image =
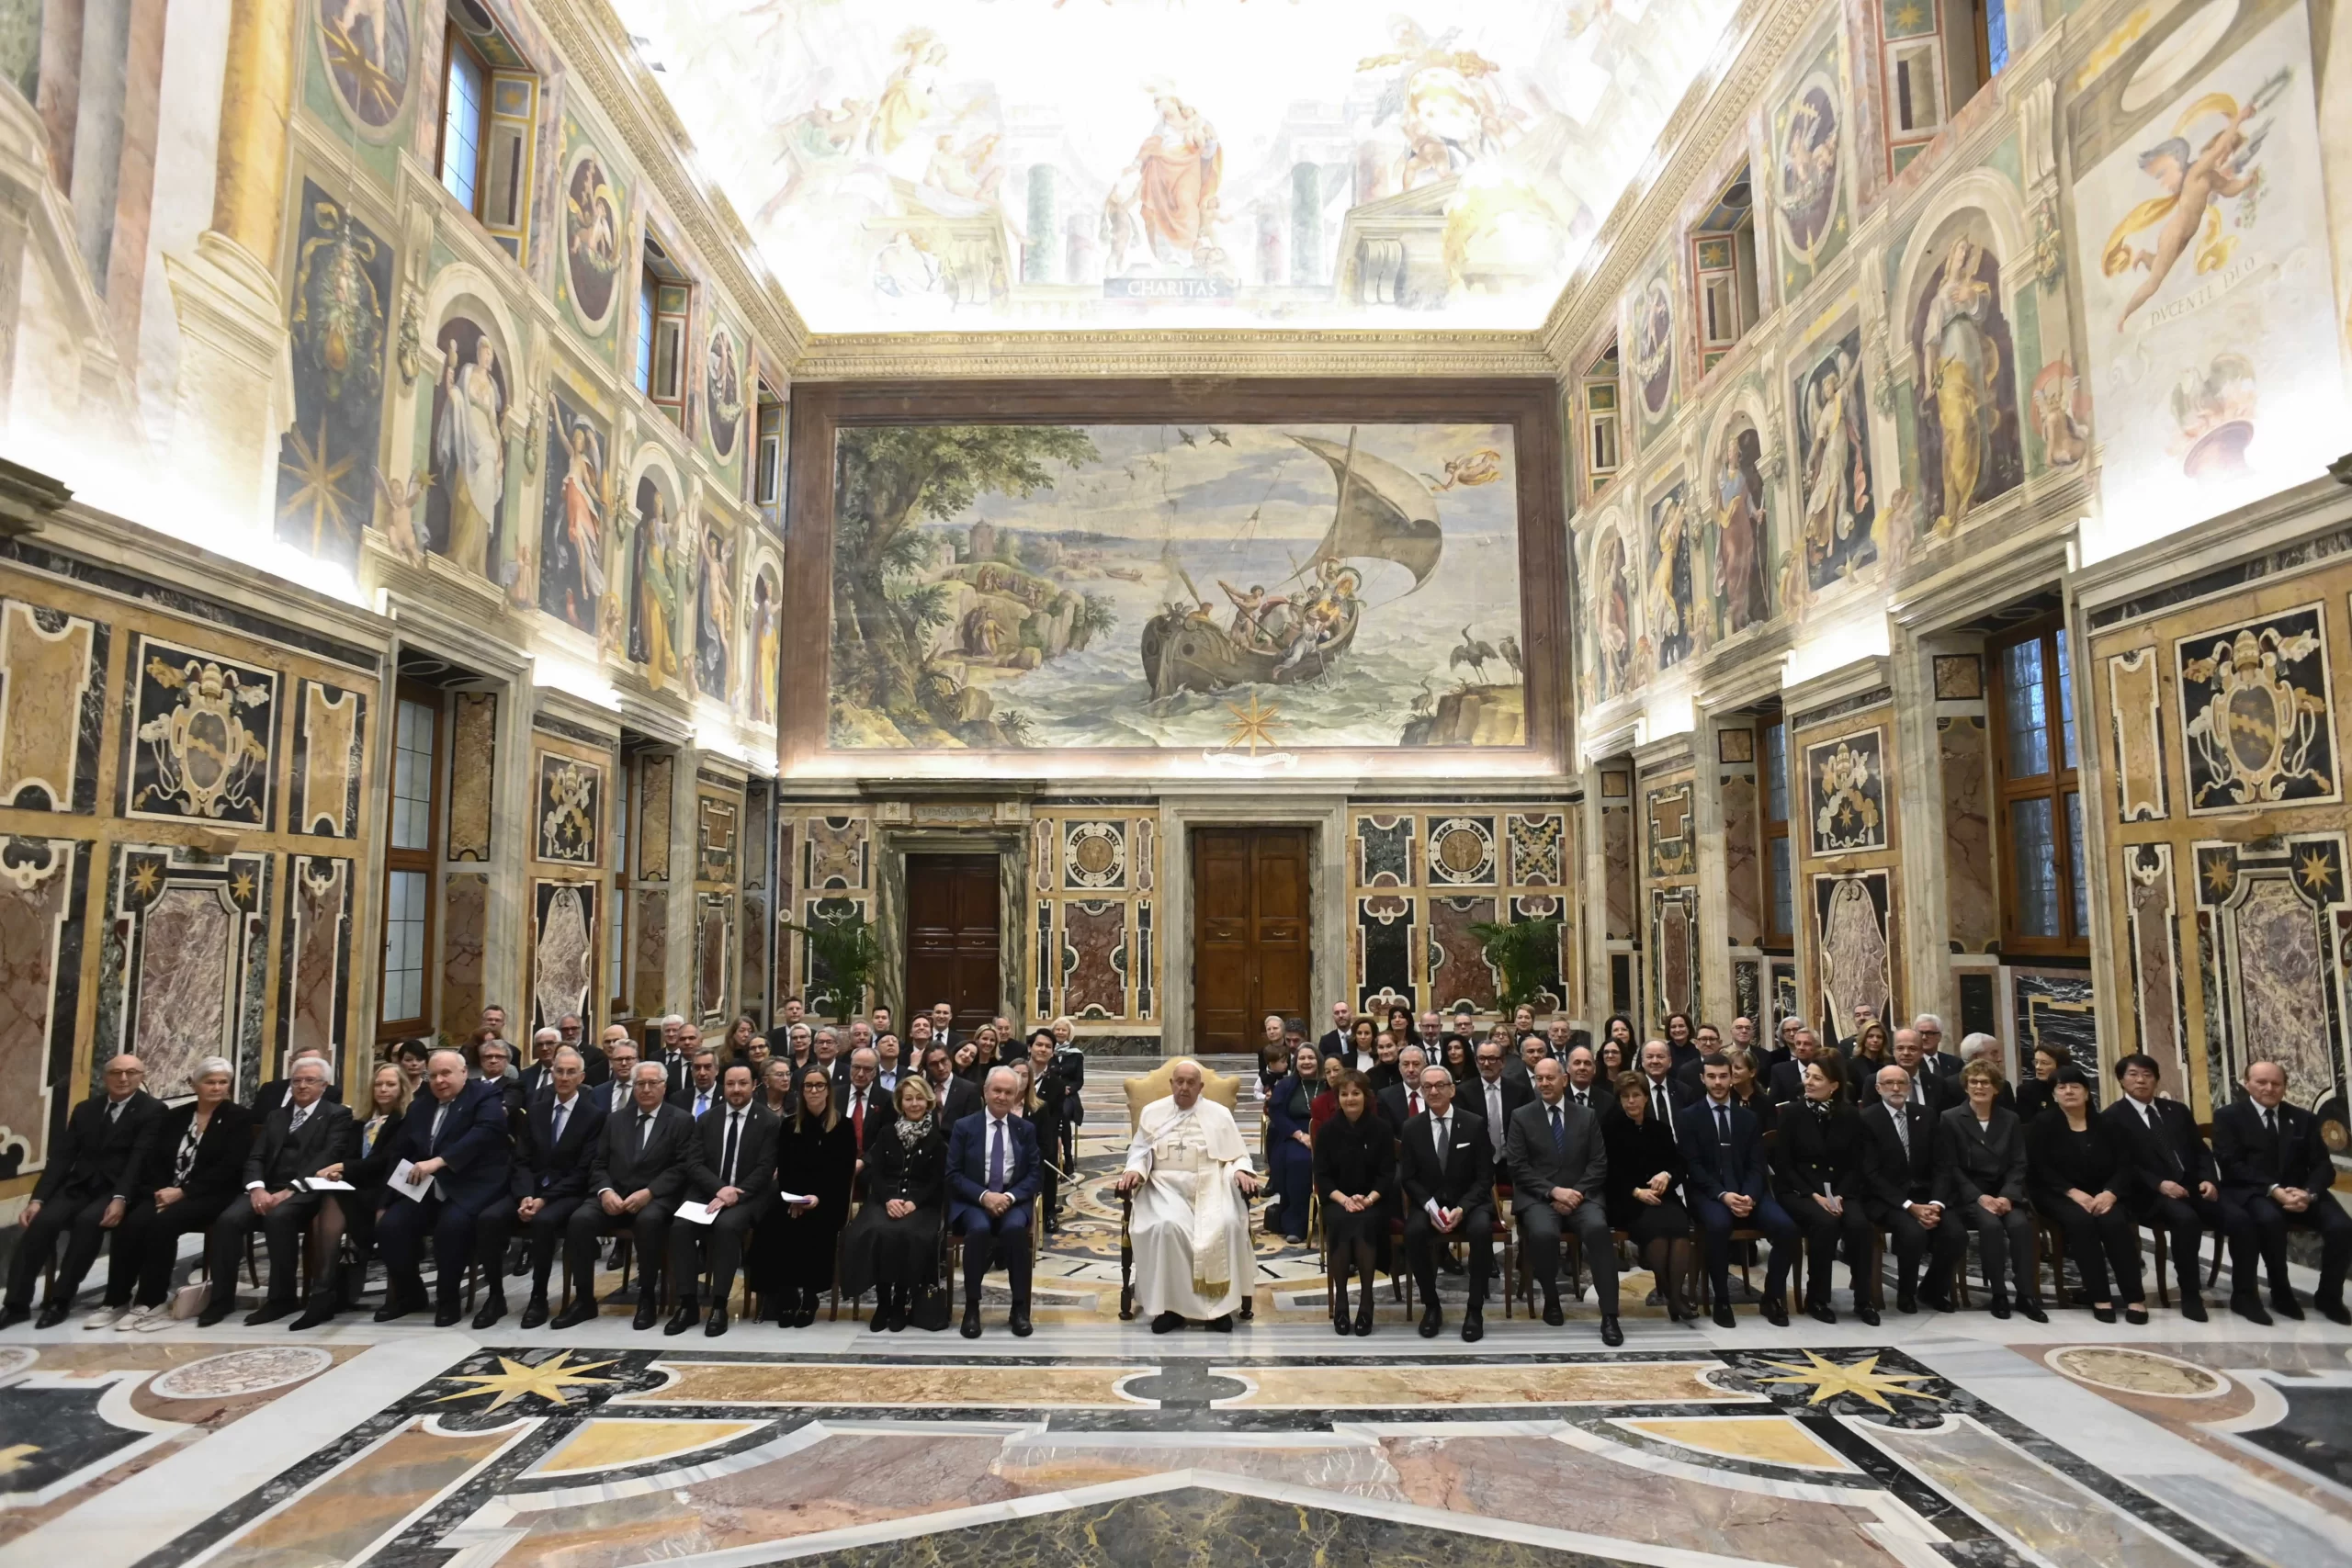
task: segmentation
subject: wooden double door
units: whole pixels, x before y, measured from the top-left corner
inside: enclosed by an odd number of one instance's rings
[[[991,1020],[1001,1008],[1001,906],[998,858],[991,854],[917,853],[907,856],[907,992],[903,1005],[909,1018],[944,999],[954,1006],[954,1030],[959,1035]]]
[[[1311,1021],[1308,866],[1310,830],[1303,827],[1223,827],[1194,829],[1191,848],[1193,921],[1195,1051],[1256,1055],[1262,1039],[1261,1021],[1270,1012]]]

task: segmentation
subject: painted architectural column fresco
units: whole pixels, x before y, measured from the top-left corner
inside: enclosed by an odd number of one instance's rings
[[[283,172],[287,166],[288,128],[293,104],[297,28],[302,8],[276,0],[230,0],[227,57],[223,82],[212,230],[266,265],[276,257],[283,207]]]

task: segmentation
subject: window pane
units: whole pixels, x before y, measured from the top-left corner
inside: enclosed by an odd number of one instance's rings
[[[1784,836],[1769,840],[1769,859],[1772,916],[1771,930],[1779,933],[1789,933],[1793,931],[1793,911],[1791,840]]]
[[[394,871],[388,878],[380,1017],[389,1021],[417,1018],[423,1012],[423,982],[427,875],[420,871]]]
[[[2077,765],[2076,757],[2075,710],[2071,682],[2071,669],[2064,650],[2064,634],[2060,632],[2056,637],[2054,660],[2058,682],[2062,735],[2062,767],[2072,769]]]
[[[2064,797],[2069,844],[2072,908],[2071,934],[2079,936],[2088,932],[2088,919],[2083,816],[2079,793],[2068,792]]]
[[[431,797],[434,773],[435,712],[429,705],[403,699],[399,702],[391,784],[390,848],[407,850],[428,850],[432,842]]]
[[[1786,728],[1784,723],[1774,723],[1765,729],[1766,816],[1771,821],[1786,821],[1788,815]]]
[[[2013,645],[2003,651],[2004,715],[2007,741],[2007,770],[2011,779],[2047,774],[2051,770],[2041,640],[2036,639]]]
[[[2055,850],[2052,835],[2052,802],[2045,798],[2013,801],[2008,813],[2014,873],[2016,925],[2020,935],[2051,938],[2058,935]]]
[[[483,107],[484,87],[481,65],[469,51],[456,41],[453,32],[449,51],[447,90],[445,96],[441,180],[447,189],[470,211],[475,209]]]
[[[652,274],[647,273],[641,276],[638,310],[635,381],[639,391],[650,393],[657,289]]]

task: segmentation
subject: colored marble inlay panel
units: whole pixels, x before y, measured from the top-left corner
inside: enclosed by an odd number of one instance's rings
[[[656,1391],[627,1399],[629,1404],[694,1404],[873,1406],[942,1405],[996,1408],[1043,1405],[1128,1405],[1115,1392],[1120,1382],[1147,1374],[1153,1369],[1085,1366],[882,1367],[850,1365],[664,1362],[658,1363],[673,1380]]]
[[[1335,1377],[1329,1369],[1305,1367],[1226,1367],[1212,1369],[1217,1376],[1242,1379],[1255,1385],[1249,1393],[1216,1402],[1219,1408],[1391,1408],[1425,1404],[1440,1406],[1586,1404],[1622,1401],[1753,1402],[1754,1395],[1724,1390],[1706,1379],[1712,1362],[1671,1361],[1650,1363],[1534,1363],[1479,1367],[1476,1376],[1465,1378],[1459,1370],[1436,1365],[1351,1367],[1343,1377]]]

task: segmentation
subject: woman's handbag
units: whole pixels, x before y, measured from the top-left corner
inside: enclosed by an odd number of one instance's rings
[[[945,1285],[939,1283],[910,1287],[910,1299],[908,1314],[908,1324],[914,1328],[933,1332],[945,1331],[953,1317],[951,1294]]]

